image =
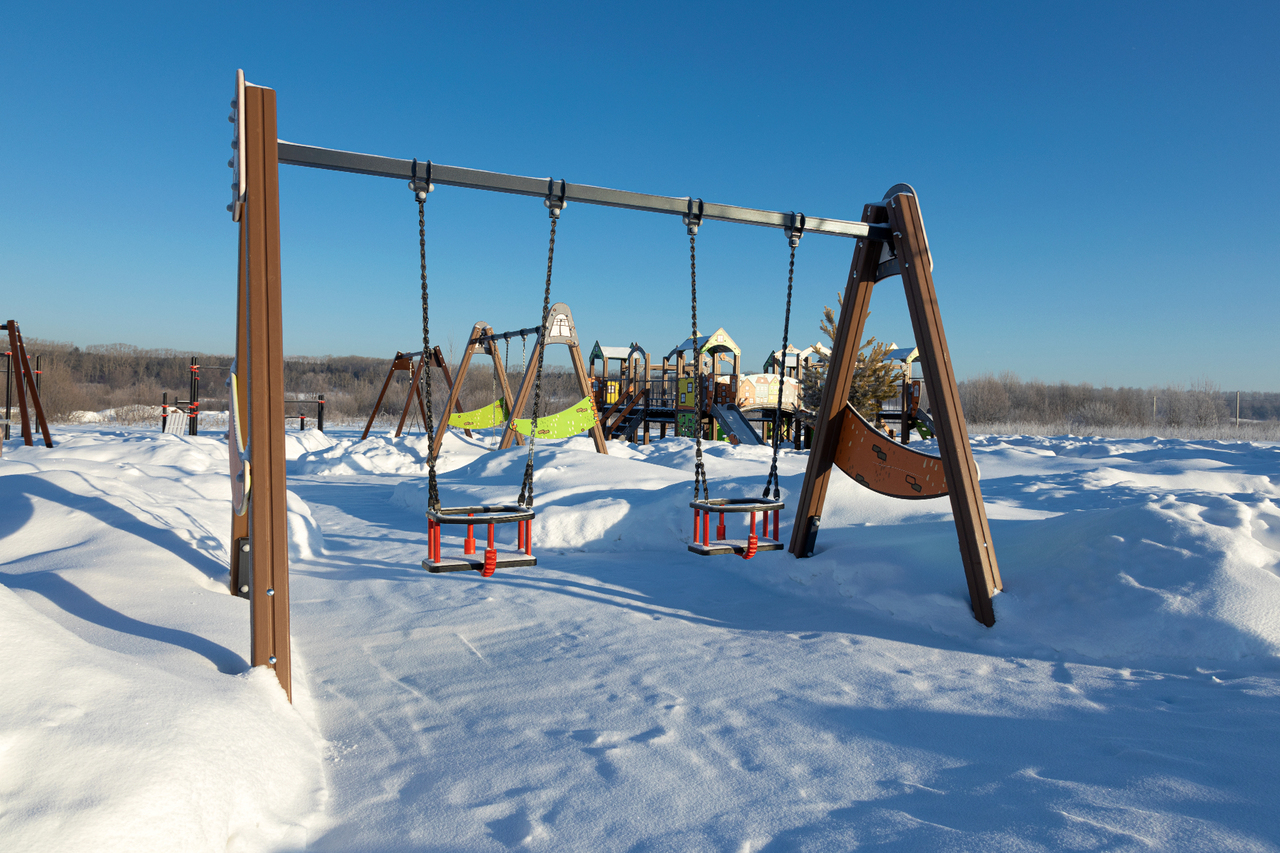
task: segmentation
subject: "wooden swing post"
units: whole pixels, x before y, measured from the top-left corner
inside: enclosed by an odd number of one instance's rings
[[[815,416],[814,436],[790,545],[791,554],[803,558],[813,555],[832,466],[839,465],[840,453],[854,442],[858,418],[848,416],[846,396],[851,385],[874,284],[885,278],[901,274],[931,401],[947,494],[950,498],[974,616],[989,627],[995,621],[992,597],[1002,585],[944,331],[932,276],[932,262],[916,195],[908,186],[898,185],[879,203],[864,207],[865,222],[890,225],[888,236],[881,232],[858,239],[832,348],[822,402]]]

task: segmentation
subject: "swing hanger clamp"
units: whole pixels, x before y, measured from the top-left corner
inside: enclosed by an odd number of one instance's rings
[[[688,203],[687,213],[682,216],[682,221],[686,225],[689,236],[695,236],[701,223],[703,218],[704,208],[703,199],[689,197]]]
[[[428,193],[432,192],[435,188],[432,182],[432,161],[425,162],[425,174],[420,178],[419,162],[416,158],[412,161],[411,174],[411,179],[408,183],[409,188],[414,192],[419,203],[425,201]]]
[[[804,232],[806,217],[803,213],[791,212],[789,217],[789,221],[784,229],[790,245],[792,248],[796,248]]]
[[[548,209],[551,219],[558,219],[562,210],[566,205],[567,182],[562,179],[558,182],[554,179],[549,179],[547,196],[544,200],[544,204]]]

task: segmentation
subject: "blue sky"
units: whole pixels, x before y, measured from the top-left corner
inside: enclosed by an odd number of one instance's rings
[[[226,122],[235,69],[278,92],[280,137],[295,142],[851,220],[899,180],[917,187],[932,246],[940,305],[958,376],[1013,370],[1024,378],[1117,385],[1216,381],[1225,389],[1280,390],[1278,138],[1280,5],[1272,3],[648,3],[642,4],[385,4],[266,3],[89,5],[15,4],[7,9],[0,45],[6,115],[0,140],[6,204],[0,210],[0,311],[33,337],[93,344],[116,342],[224,353],[233,347],[236,229],[227,212],[231,126]],[[286,353],[388,355],[420,343],[416,206],[403,182],[281,167]],[[687,241],[679,219],[571,204],[559,229],[553,297],[571,305],[585,343],[640,344],[661,355],[689,334]],[[539,200],[440,187],[427,203],[434,342],[460,344],[477,319],[504,330],[538,322],[548,219]],[[788,249],[781,233],[766,229],[710,222],[699,235],[699,326],[725,326],[755,365],[781,340]],[[792,342],[817,341],[820,312],[844,286],[853,243],[842,238],[807,236],[798,250]],[[867,331],[900,344],[913,339],[899,282],[879,284]]]

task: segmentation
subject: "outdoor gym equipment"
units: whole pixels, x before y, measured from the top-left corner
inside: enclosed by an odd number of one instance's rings
[[[243,72],[237,72],[231,121],[235,126],[231,215],[239,225],[237,324],[238,410],[249,412],[246,460],[253,464],[254,482],[245,516],[232,516],[232,582],[236,591],[245,586],[251,601],[251,664],[272,666],[287,693],[290,689],[288,566],[286,517],[279,199],[280,163],[440,185],[495,191],[544,199],[552,210],[552,242],[558,210],[571,201],[681,216],[693,213],[693,199],[662,196],[309,146],[277,140],[275,90],[245,84]],[[1002,587],[933,285],[929,248],[914,190],[900,183],[879,202],[864,206],[862,222],[806,217],[803,233],[843,236],[857,241],[796,519],[789,550],[798,558],[812,554],[829,477],[840,445],[856,427],[843,414],[874,283],[901,274],[930,392],[942,468],[952,507],[975,617],[989,625],[994,622],[990,596]],[[698,218],[786,229],[794,224],[793,214],[697,201]],[[544,298],[544,329],[549,311],[550,247],[547,294]],[[535,421],[540,396],[535,382]]]

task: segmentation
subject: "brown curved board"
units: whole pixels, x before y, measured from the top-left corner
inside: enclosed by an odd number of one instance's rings
[[[900,444],[877,430],[851,406],[847,404],[843,412],[834,464],[858,483],[880,494],[903,499],[920,499],[946,496],[947,488],[941,459]]]

